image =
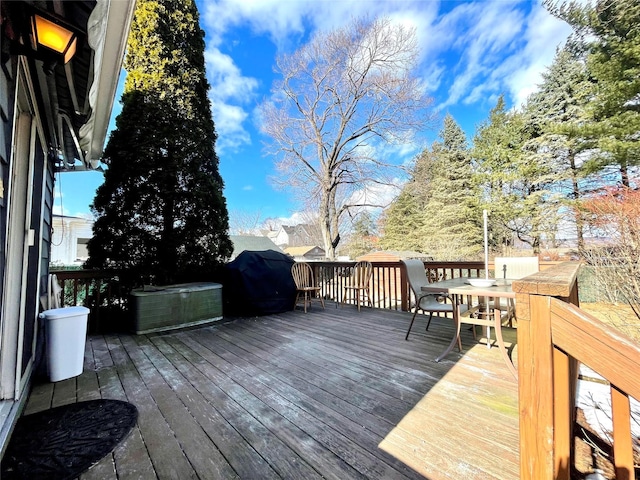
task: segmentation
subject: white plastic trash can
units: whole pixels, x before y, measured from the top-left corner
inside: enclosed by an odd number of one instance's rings
[[[81,375],[83,366],[89,309],[81,306],[45,310],[39,317],[45,319],[47,359],[48,372],[50,381],[55,382]]]

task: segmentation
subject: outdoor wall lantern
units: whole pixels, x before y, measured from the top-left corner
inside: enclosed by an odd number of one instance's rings
[[[65,64],[76,54],[77,34],[60,24],[46,18],[36,13],[31,16],[32,44],[32,50],[47,49],[52,58],[55,63],[61,63]]]
[[[1,2],[2,10],[2,62],[8,61],[8,54],[22,55],[44,62],[43,69],[46,74],[51,74],[56,64],[66,64],[76,53],[78,41],[78,31],[62,19],[49,12],[27,7],[22,2],[6,2]]]

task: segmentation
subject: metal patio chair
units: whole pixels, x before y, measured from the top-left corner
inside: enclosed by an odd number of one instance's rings
[[[429,283],[425,272],[424,263],[420,260],[411,260],[401,260],[406,269],[408,282],[416,300],[413,316],[404,340],[408,340],[409,335],[417,314],[420,310],[429,314],[426,329],[427,331],[430,324],[434,313],[449,313],[454,314],[454,307],[453,303],[446,303],[446,300],[452,301],[446,292],[434,293],[430,292],[426,293],[421,291],[421,287]]]

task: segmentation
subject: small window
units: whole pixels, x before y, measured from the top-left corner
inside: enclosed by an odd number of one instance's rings
[[[84,261],[84,260],[88,259],[88,250],[87,246],[89,239],[87,238],[78,238],[77,241],[77,251],[76,260],[80,260]]]

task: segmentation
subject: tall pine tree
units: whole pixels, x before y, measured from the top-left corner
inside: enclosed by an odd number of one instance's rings
[[[424,220],[424,209],[430,195],[430,184],[433,173],[431,169],[432,165],[423,163],[421,159],[424,154],[423,152],[417,157],[410,173],[410,177],[398,196],[381,215],[380,223],[382,232],[380,243],[381,248],[388,250],[411,250],[426,253],[422,251],[424,244],[422,237],[422,227]]]
[[[382,235],[379,242],[381,248],[387,250],[407,250],[420,251],[423,244],[420,234],[420,228],[423,218],[423,201],[412,192],[411,185],[407,183],[398,196],[381,215],[380,223],[382,227]]]
[[[209,86],[205,76],[204,53],[204,33],[199,25],[199,16],[194,0],[138,0],[130,35],[125,63],[127,74],[122,101],[123,107],[105,150],[103,161],[107,166],[104,183],[98,190],[92,206],[96,219],[92,238],[89,242],[87,267],[125,269],[138,278],[160,284],[213,278],[217,269],[231,254],[232,246],[228,234],[228,216],[215,148],[216,134],[207,93]]]
[[[440,140],[433,143],[431,150],[424,153],[421,161],[432,163],[431,170],[430,194],[423,213],[424,217],[421,233],[424,243],[422,250],[430,253],[435,259],[448,261],[480,258],[483,243],[482,226],[482,218],[478,207],[480,194],[472,179],[472,170],[471,159],[465,134],[450,114],[444,118],[444,126],[439,135]]]
[[[486,207],[489,211],[493,242],[497,246],[512,247],[514,235],[521,241],[529,244],[535,253],[539,253],[542,239],[556,227],[555,219],[548,207],[549,192],[547,188],[551,179],[548,167],[536,157],[535,152],[527,150],[528,142],[531,138],[531,132],[527,131],[524,114],[517,111],[507,111],[502,95],[496,105],[490,112],[489,118],[478,127],[474,140],[473,156],[477,164],[476,177],[485,194]]]
[[[452,116],[446,115],[439,141],[434,142],[431,148],[424,151],[418,156],[409,180],[398,197],[384,213],[384,234],[380,241],[382,248],[400,250],[414,250],[428,254],[438,260],[458,260],[478,257],[482,250],[482,235],[481,216],[477,215],[478,209],[479,193],[472,180],[473,175],[471,161],[465,135]]]
[[[640,27],[640,2],[636,0],[596,0],[594,4],[575,1],[546,0],[545,4],[551,13],[568,22],[574,29],[573,47],[587,52],[587,68],[594,82],[594,94],[589,103],[594,120],[584,124],[580,133],[593,139],[602,154],[597,159],[602,167],[615,166],[621,183],[626,186],[630,186],[630,169],[640,164],[640,142],[637,135],[640,130]]]
[[[542,75],[543,81],[538,90],[528,98],[524,111],[526,127],[532,135],[526,148],[532,152],[532,160],[546,165],[553,180],[550,190],[559,197],[558,212],[562,225],[572,225],[579,249],[584,248],[584,219],[578,208],[581,198],[592,189],[589,175],[598,169],[594,162],[586,161],[596,144],[582,133],[582,125],[590,121],[589,103],[594,93],[594,84],[590,81],[584,59],[566,46],[557,52],[553,62]]]

